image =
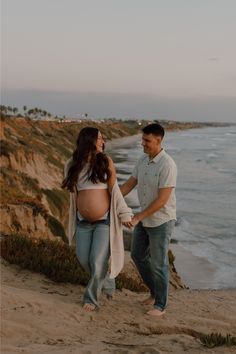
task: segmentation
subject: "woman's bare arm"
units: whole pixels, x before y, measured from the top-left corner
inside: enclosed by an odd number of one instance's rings
[[[108,181],[108,189],[110,194],[111,194],[113,186],[114,186],[116,179],[116,171],[115,166],[112,159],[108,156],[109,165],[109,169],[111,173],[111,175]]]

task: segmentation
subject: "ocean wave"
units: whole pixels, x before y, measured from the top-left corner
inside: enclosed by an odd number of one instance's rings
[[[207,158],[216,158],[220,155],[215,152],[212,152],[207,154]]]
[[[224,134],[227,136],[235,135],[236,133],[236,131],[231,131]]]

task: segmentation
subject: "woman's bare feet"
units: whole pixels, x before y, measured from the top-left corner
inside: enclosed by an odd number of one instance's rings
[[[96,306],[93,304],[89,303],[85,303],[83,306],[83,309],[87,311],[95,311],[96,310]]]
[[[150,296],[149,297],[141,301],[140,300],[140,304],[145,305],[154,305],[155,299],[154,297]]]
[[[110,294],[106,294],[107,301],[108,300],[113,300],[114,298],[114,296]]]
[[[159,317],[163,316],[165,314],[165,310],[162,311],[158,309],[153,309],[149,311],[145,314],[149,315]]]

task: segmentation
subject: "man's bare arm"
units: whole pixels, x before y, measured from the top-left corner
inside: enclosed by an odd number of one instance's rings
[[[120,189],[123,196],[126,196],[137,184],[137,179],[135,177],[131,176],[121,187],[120,185]]]
[[[134,226],[139,223],[138,222],[151,215],[159,210],[163,207],[164,207],[168,200],[172,191],[173,187],[169,187],[165,188],[160,188],[159,190],[158,197],[145,209],[141,212],[136,214],[135,215],[130,223],[130,226]]]

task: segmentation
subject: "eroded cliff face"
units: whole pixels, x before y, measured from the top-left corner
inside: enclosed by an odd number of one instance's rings
[[[37,179],[39,187],[48,189],[59,188],[61,183],[62,177],[62,172],[60,168],[51,164],[46,162],[45,157],[34,152],[25,153],[24,149],[20,149],[13,154],[11,154],[7,157],[2,156],[1,163],[1,167],[8,168],[15,171],[22,172],[34,179]]]
[[[42,238],[55,239],[55,235],[51,231],[48,225],[48,223],[44,216],[40,214],[35,214],[33,209],[29,206],[9,204],[8,205],[2,206],[0,210],[1,215],[1,219],[0,223],[1,227],[1,232],[5,234],[18,233],[25,235],[27,235],[38,238]]]
[[[63,167],[66,160],[70,157],[75,144],[78,133],[81,128],[88,125],[97,126],[108,139],[114,137],[130,135],[130,131],[126,127],[119,123],[96,123],[87,121],[82,123],[68,122],[62,123],[58,122],[36,121],[25,118],[4,117],[1,121],[0,135],[1,141],[1,155],[0,159],[1,173],[0,177],[1,197],[1,215],[0,232],[8,234],[16,232],[36,237],[50,238],[57,237],[65,237],[65,228],[67,223],[69,194],[60,188],[63,177]]]
[[[34,237],[39,237],[52,239],[56,237],[64,237],[65,217],[67,213],[65,206],[68,199],[67,193],[62,191],[60,187],[63,176],[63,164],[67,157],[57,151],[46,134],[49,124],[42,127],[37,127],[37,122],[35,122],[37,128],[32,128],[32,122],[24,119],[12,119],[5,120],[1,126],[1,156],[0,160],[1,172],[0,180],[1,192],[1,213],[0,232],[6,234],[15,233],[19,233]],[[60,198],[63,192],[65,198]],[[67,153],[70,154],[70,146]]]

